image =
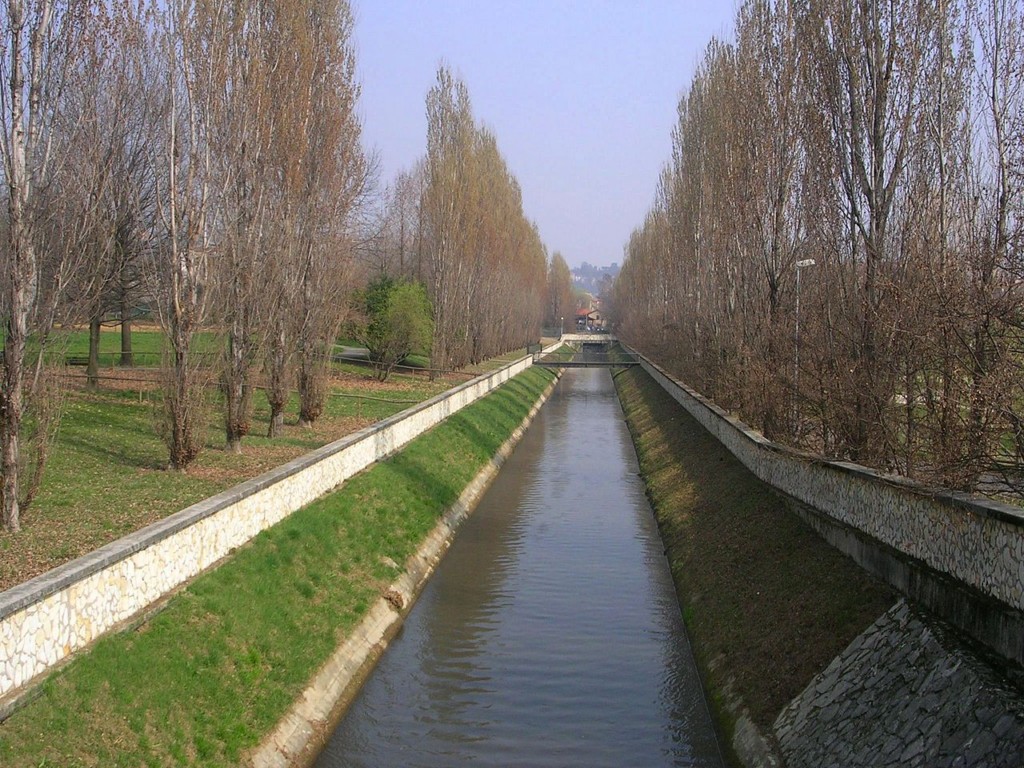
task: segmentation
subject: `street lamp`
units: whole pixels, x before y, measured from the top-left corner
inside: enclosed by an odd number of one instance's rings
[[[559,335],[559,339],[560,341],[564,332],[564,317],[560,317]]]
[[[794,361],[794,391],[793,408],[794,434],[798,437],[799,426],[798,417],[799,380],[800,364],[800,278],[801,270],[816,264],[815,259],[804,259],[795,262],[796,278],[796,301],[795,324],[795,337],[794,344],[795,348]]]

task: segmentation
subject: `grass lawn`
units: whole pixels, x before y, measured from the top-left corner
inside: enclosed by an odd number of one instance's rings
[[[154,367],[159,365],[163,352],[164,333],[157,327],[151,324],[135,325],[132,331],[132,346],[136,367]],[[104,327],[101,331],[99,351],[99,363],[101,368],[111,368],[117,366],[120,359],[121,329]],[[62,334],[60,348],[62,354],[68,357],[86,358],[89,351],[89,329],[75,329]],[[468,366],[463,372],[478,373],[487,371],[527,355],[524,347],[473,366]],[[197,336],[197,352],[214,353],[220,337],[212,332],[200,332]],[[430,359],[428,354],[412,354],[403,365],[408,368],[429,369]],[[336,350],[341,346],[362,347],[358,340],[350,338],[340,338],[336,343]],[[339,369],[347,370],[344,363]]]
[[[136,630],[107,638],[45,682],[41,695],[0,725],[0,764],[11,768],[33,766],[154,766],[177,765],[234,766],[282,716],[301,689],[396,574],[391,562],[403,563],[438,518],[520,422],[552,377],[548,371],[531,369],[410,444],[401,453],[349,480],[340,491],[307,507],[257,537],[220,568],[200,578],[168,603],[164,610]]]
[[[135,365],[139,367],[154,367],[159,365],[161,361],[165,336],[159,328],[151,324],[134,325],[132,330],[132,349]],[[121,346],[121,333],[119,328],[101,327],[99,351],[99,364],[101,368],[117,366],[120,360]],[[87,328],[71,330],[61,333],[58,343],[58,349],[67,357],[86,358],[89,352],[89,332]],[[202,353],[212,353],[217,351],[218,335],[211,332],[199,332],[196,339],[196,351]]]
[[[69,392],[57,444],[53,451],[39,496],[22,516],[23,531],[13,535],[0,530],[0,590],[8,588],[166,516],[226,488],[409,407],[464,381],[466,376],[440,378],[431,382],[427,377],[397,375],[383,385],[375,381],[368,367],[336,372],[324,416],[312,428],[301,428],[296,425],[297,397],[293,397],[283,435],[271,441],[265,437],[270,415],[263,394],[256,392],[252,434],[244,439],[242,455],[225,452],[221,413],[211,404],[206,449],[185,473],[166,471],[167,451],[154,430],[160,396],[147,384],[124,383],[137,389],[101,389],[97,394],[75,389]],[[126,376],[138,378],[140,371],[129,371]]]
[[[763,732],[769,732],[777,714],[824,666],[895,601],[891,591],[829,545],[788,509],[783,499],[755,477],[638,366],[617,374],[615,379],[671,565],[681,605],[701,669],[720,723],[729,730],[726,698],[739,697]]]

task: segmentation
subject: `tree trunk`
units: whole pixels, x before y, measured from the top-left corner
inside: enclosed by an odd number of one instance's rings
[[[270,421],[268,429],[268,437],[273,438],[280,434],[284,425],[284,411],[287,405],[289,390],[287,378],[288,358],[285,347],[286,341],[283,327],[279,327],[277,331],[270,336],[269,343],[269,353],[267,377],[266,397],[270,408]]]
[[[95,312],[90,320],[89,331],[89,342],[88,361],[86,373],[87,375],[87,389],[94,391],[99,387],[99,350],[101,334],[101,324],[99,316]]]
[[[324,407],[325,397],[323,374],[318,363],[311,355],[303,356],[300,364],[299,381],[300,410],[299,419],[300,426],[309,427],[322,415]]]
[[[132,322],[127,316],[124,305],[123,304],[120,337],[120,358],[119,363],[121,367],[134,367],[134,358],[132,344]]]
[[[9,166],[7,171],[8,191],[8,232],[9,256],[12,267],[8,287],[8,318],[4,343],[3,372],[3,390],[0,394],[0,467],[3,473],[2,488],[2,520],[4,529],[13,532],[20,530],[19,485],[20,433],[24,407],[24,360],[28,329],[28,320],[38,280],[38,270],[28,222],[27,209],[30,196],[30,177],[27,170],[27,141],[25,126],[23,40],[22,35],[25,30],[24,5],[20,2],[9,2],[8,7],[9,33],[4,33],[10,58],[9,103]]]
[[[242,438],[249,433],[251,424],[251,388],[248,383],[249,361],[248,341],[239,327],[234,327],[229,340],[229,357],[225,374],[225,429],[227,451],[235,453],[242,453]]]
[[[11,315],[8,321],[3,354],[3,390],[0,394],[0,447],[2,466],[2,519],[4,530],[15,532],[20,530],[19,485],[20,444],[19,439],[24,408],[23,393],[25,339],[27,335],[27,312],[23,311],[25,294],[24,286],[15,284],[12,291]]]
[[[171,322],[170,335],[173,358],[169,367],[164,399],[169,427],[167,438],[170,468],[181,471],[185,470],[195,459],[201,451],[205,437],[204,381],[202,374],[191,357],[190,348],[193,336],[188,319],[176,316]]]
[[[273,438],[280,435],[284,426],[284,415],[283,408],[276,410],[272,410],[270,422],[268,430],[268,437]]]

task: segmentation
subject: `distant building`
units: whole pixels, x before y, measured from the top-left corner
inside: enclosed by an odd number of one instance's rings
[[[577,331],[592,331],[604,328],[604,319],[600,310],[594,309],[583,308],[576,311],[576,327]]]

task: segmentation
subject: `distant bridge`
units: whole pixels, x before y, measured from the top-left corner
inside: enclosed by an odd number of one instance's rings
[[[579,350],[571,361],[559,357],[562,348],[545,355],[539,352],[534,354],[533,364],[541,367],[564,368],[627,367],[639,365],[639,361],[631,355],[620,349],[613,354],[609,350],[612,345],[618,341],[616,337],[606,333],[589,333],[585,334],[564,334],[561,338],[562,344]]]

